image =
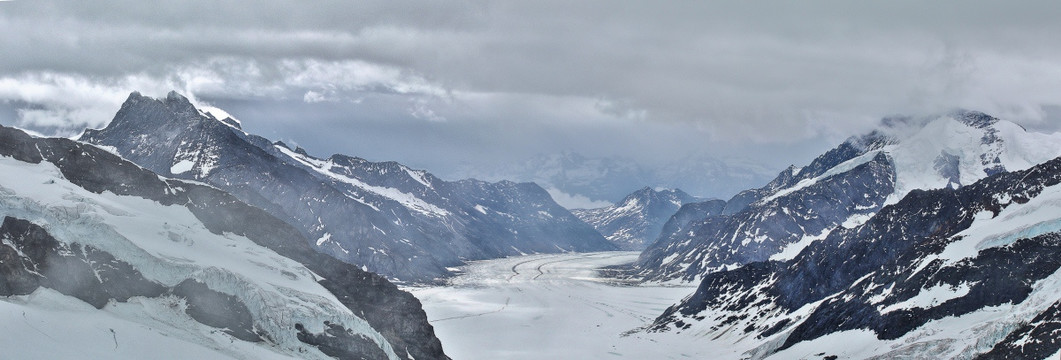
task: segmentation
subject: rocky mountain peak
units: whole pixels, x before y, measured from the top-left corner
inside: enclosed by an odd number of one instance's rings
[[[953,118],[967,125],[975,128],[984,129],[993,126],[1001,120],[999,119],[979,111],[960,109],[954,111],[949,115]]]

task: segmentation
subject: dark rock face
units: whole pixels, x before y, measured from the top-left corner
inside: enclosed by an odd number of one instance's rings
[[[252,135],[198,111],[183,97],[172,92],[165,100],[156,100],[133,93],[106,129],[86,131],[80,140],[115,148],[119,154],[158,174],[209,183],[289,223],[319,251],[379,273],[407,281],[428,281],[449,274],[447,267],[456,266],[464,261],[539,252],[611,250],[615,248],[592,228],[552,201],[549,194],[535,184],[506,182],[490,183],[473,180],[448,182],[393,162],[376,163],[339,154],[323,160]]]
[[[737,324],[748,334],[762,338],[779,336],[775,347],[766,347],[755,353],[762,355],[843,330],[870,329],[881,339],[898,339],[933,320],[963,315],[989,307],[1026,302],[1036,283],[1061,269],[1061,232],[1046,230],[1043,234],[1016,239],[1010,244],[982,249],[974,256],[949,262],[939,258],[948,245],[962,238],[955,235],[969,228],[976,217],[988,213],[997,216],[1006,207],[1027,203],[1049,187],[1061,184],[1061,162],[1059,158],[1023,171],[998,174],[959,189],[915,190],[896,204],[887,206],[865,224],[854,228],[834,231],[824,240],[813,243],[793,259],[786,261],[755,262],[733,270],[707,274],[693,295],[658,318],[652,328],[656,331],[681,330],[696,321],[709,321],[716,327]],[[989,358],[1014,356],[1022,358],[1042,358],[1061,349],[1057,336],[1057,304],[1045,303],[1039,316],[1015,330],[983,356]],[[933,288],[946,289],[952,296],[928,303],[910,302],[919,294]],[[794,311],[808,305],[814,306],[808,315],[791,317]],[[709,320],[702,315],[708,308],[721,314]]]
[[[621,201],[611,206],[596,209],[574,210],[575,215],[598,230],[607,239],[623,250],[642,250],[658,237],[666,221],[677,212],[681,206],[696,201],[695,198],[677,189],[656,191],[648,187],[645,187],[627,196]]]
[[[4,244],[0,248],[0,296],[21,295],[28,294],[40,287],[50,288],[88,303],[100,309],[111,300],[123,302],[134,296],[154,297],[163,294],[167,289],[161,285],[144,279],[141,274],[127,263],[116,259],[110,254],[88,246],[61,244],[42,228],[25,220],[5,216],[0,232]]]
[[[961,183],[960,164],[960,160],[958,156],[943,151],[935,160],[934,165],[934,169],[942,176],[948,180],[948,186],[954,188],[959,187]]]
[[[685,233],[691,230],[696,221],[722,214],[727,202],[718,199],[701,202],[689,203],[681,206],[675,214],[670,217],[661,229],[660,234],[676,234]]]
[[[340,359],[383,359],[388,356],[370,339],[366,338],[362,335],[353,333],[339,325],[324,321],[325,330],[320,333],[311,333],[301,324],[296,324],[296,328],[299,332],[298,337],[301,342],[318,347],[324,354]]]
[[[186,299],[187,303],[186,313],[197,321],[210,326],[223,329],[227,333],[241,340],[257,342],[263,340],[254,332],[253,319],[246,305],[233,296],[215,291],[204,284],[195,280],[187,279],[176,286],[171,290],[173,294]]]
[[[119,195],[134,196],[156,201],[164,205],[186,206],[212,233],[228,233],[244,236],[257,244],[298,262],[325,279],[318,282],[332,293],[351,311],[364,319],[390,342],[397,354],[409,354],[418,359],[446,359],[439,341],[435,336],[419,301],[382,277],[318,252],[299,230],[258,208],[248,205],[232,195],[212,187],[180,180],[164,179],[153,173],[97,147],[65,139],[49,139],[35,138],[15,129],[0,127],[0,155],[31,163],[48,162],[56,166],[65,178],[78,186],[95,193],[109,192]],[[73,259],[85,265],[71,264],[63,268],[94,266],[104,280],[101,284],[80,275],[70,275],[67,269],[55,279],[67,277],[58,285],[49,285],[43,280],[34,280],[34,271],[47,275],[39,270],[43,264],[56,264],[56,257],[44,256],[43,261],[28,261],[10,246],[0,246],[0,270],[5,272],[0,286],[12,294],[26,293],[34,282],[59,290],[71,282],[69,294],[100,307],[112,298],[121,301],[131,296],[156,296],[169,290],[156,284],[143,282],[136,270],[109,255],[90,248],[69,247]],[[24,254],[33,254],[35,250],[51,254],[51,247],[58,243],[38,227],[12,220],[2,239],[23,239],[35,245],[20,251]],[[233,309],[240,307],[216,295],[214,299],[200,304],[214,303]],[[245,324],[237,314],[225,323]],[[251,327],[240,325],[241,331],[250,331]]]
[[[783,171],[773,180],[761,188],[742,191],[728,201],[723,212],[724,215],[733,215],[742,211],[748,206],[782,189],[790,187],[804,180],[812,179],[822,175],[827,171],[842,163],[864,154],[870,151],[879,149],[894,142],[881,132],[874,132],[860,137],[853,137],[818,157],[805,167],[799,168],[792,166]]]
[[[853,215],[875,213],[883,204],[885,199],[894,189],[894,169],[886,155],[879,154],[874,159],[849,171],[829,177],[790,193],[747,207],[735,214],[708,216],[664,231],[659,239],[644,251],[636,264],[636,269],[645,279],[656,280],[680,279],[690,281],[714,269],[729,265],[739,265],[765,260],[782,249],[806,236],[815,236],[835,228]],[[791,181],[782,176],[776,182]]]
[[[1025,358],[1046,359],[1061,348],[1061,301],[1059,301],[1027,323],[1011,333],[988,352],[979,355],[977,359],[987,360],[992,359],[1016,359]]]

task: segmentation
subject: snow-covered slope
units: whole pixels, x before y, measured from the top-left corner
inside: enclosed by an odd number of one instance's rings
[[[1061,134],[1030,133],[1016,124],[973,111],[957,111],[946,115],[926,119],[896,118],[885,119],[880,129],[864,136],[852,138],[802,168],[790,167],[764,187],[741,192],[728,201],[722,215],[710,216],[694,221],[679,232],[663,232],[658,240],[644,252],[636,265],[636,271],[647,279],[695,281],[710,272],[768,259],[782,260],[791,258],[808,245],[822,239],[835,229],[856,226],[868,219],[885,205],[894,203],[913,190],[964,186],[996,173],[1023,169],[1061,155]]]
[[[695,293],[659,316],[651,331],[678,333],[716,343],[729,358],[776,358],[780,359],[863,358],[899,359],[944,358],[1053,358],[1061,349],[1057,332],[1061,325],[1061,210],[1061,157],[1022,171],[1000,173],[957,189],[913,190],[859,226],[835,229],[821,240],[810,244],[791,260],[755,262],[730,270],[707,274]]]
[[[175,93],[158,101],[133,92],[106,129],[85,131],[80,140],[114,148],[118,153],[144,167],[164,175],[205,182],[229,192],[248,203],[261,208],[299,229],[321,251],[374,272],[407,281],[428,281],[449,274],[449,267],[460,265],[464,261],[530,253],[610,250],[616,248],[590,227],[553,201],[547,192],[535,184],[506,182],[490,183],[473,180],[449,182],[393,162],[378,163],[343,155],[334,155],[326,159],[316,158],[299,149],[243,132],[237,122],[220,120],[195,108],[186,98]]]
[[[642,250],[658,237],[665,222],[683,205],[698,200],[680,190],[654,190],[647,186],[625,197],[626,198],[614,205],[595,209],[578,209],[571,211],[578,217],[595,228],[610,241],[623,250]]]
[[[315,252],[298,232],[285,223],[214,188],[194,183],[164,179],[102,149],[64,139],[34,138],[14,129],[0,127],[0,270],[0,318],[5,318],[2,342],[5,356],[16,358],[60,358],[68,356],[100,358],[352,358],[446,358],[417,300],[382,278]]]

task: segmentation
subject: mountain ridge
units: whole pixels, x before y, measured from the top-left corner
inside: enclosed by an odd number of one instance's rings
[[[299,346],[314,346],[328,356],[396,357],[397,351],[421,358],[446,358],[418,300],[385,279],[317,252],[297,230],[284,222],[212,186],[181,180],[167,179],[93,145],[57,138],[35,138],[15,129],[0,126],[0,163],[5,169],[0,200],[5,216],[6,246],[27,255],[15,263],[27,269],[46,269],[51,260],[71,252],[89,255],[79,271],[63,275],[88,281],[71,287],[44,285],[97,306],[149,306],[154,296],[164,291],[189,300],[188,315],[205,325],[226,328],[243,341],[266,341],[293,355],[299,353]],[[191,332],[196,328],[170,325],[165,327],[197,341],[211,341]],[[31,291],[27,306],[38,296],[52,297],[22,286],[19,295]],[[333,336],[316,342],[314,334],[325,330]],[[152,324],[154,318],[144,314],[132,320]],[[333,311],[326,317],[312,306]],[[258,347],[239,345],[242,350],[257,351]],[[234,322],[215,322],[231,315]],[[103,290],[81,294],[100,286]],[[228,310],[212,314],[219,306]]]
[[[658,237],[665,222],[685,204],[700,200],[678,189],[666,189],[656,190],[649,187],[644,187],[627,196],[622,200],[611,206],[594,209],[578,209],[571,211],[578,217],[595,228],[610,241],[623,250],[642,250]]]
[[[820,240],[836,229],[856,226],[870,218],[883,206],[896,202],[913,190],[964,186],[996,173],[1027,168],[1061,154],[1061,134],[1041,134],[1028,132],[1018,125],[976,111],[956,111],[938,117],[916,118],[885,118],[880,129],[859,137],[853,137],[801,168],[789,167],[764,187],[743,191],[728,201],[721,215],[706,216],[679,227],[684,231],[665,233],[646,250],[633,269],[645,279],[660,281],[696,281],[707,273],[756,261],[791,258],[809,244]]]
[[[1061,279],[1061,263],[1055,255],[1061,252],[1061,229],[1056,220],[1061,212],[1056,201],[1061,195],[1061,157],[1024,170],[998,173],[958,189],[915,190],[859,226],[837,230],[789,260],[757,262],[707,275],[694,295],[667,310],[655,322],[651,331],[692,331],[709,335],[727,328],[745,329],[732,335],[720,334],[725,340],[739,343],[745,357],[791,356],[816,344],[824,355],[855,357],[918,357],[930,353],[952,356],[991,358],[1005,353],[1044,358],[1061,349],[1061,342],[1049,334],[1058,322],[1057,279]],[[858,349],[828,345],[830,335],[866,342]],[[976,316],[974,323],[961,323],[962,316]]]
[[[451,274],[449,269],[466,261],[538,252],[611,250],[615,248],[593,229],[553,202],[546,191],[534,184],[505,182],[489,183],[472,180],[449,182],[394,162],[373,163],[363,159],[337,154],[323,160],[230,126],[197,109],[184,97],[172,91],[164,100],[155,100],[133,92],[108,126],[100,130],[86,130],[79,140],[114,148],[119,154],[163,175],[205,182],[227,191],[281,219],[286,219],[325,253],[397,279],[416,282],[431,281]]]

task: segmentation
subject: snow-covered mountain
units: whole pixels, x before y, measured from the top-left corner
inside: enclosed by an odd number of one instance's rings
[[[810,243],[790,260],[753,262],[731,270],[707,273],[694,294],[668,310],[653,323],[650,331],[680,333],[716,344],[721,358],[835,359],[840,358],[909,359],[937,358],[1020,359],[1053,359],[1061,355],[1061,220],[1061,157],[1020,171],[999,173],[957,189],[909,190],[901,200],[890,203],[862,224],[834,229],[820,240]],[[1012,161],[1013,143],[997,157],[987,158],[987,165],[1020,166]],[[1000,139],[1006,139],[1003,125],[993,124]],[[939,176],[919,177],[941,184]]]
[[[697,201],[697,199],[678,189],[670,190],[655,190],[649,187],[645,187],[628,195],[621,201],[611,206],[593,209],[577,209],[571,211],[578,217],[595,228],[610,241],[623,250],[642,250],[658,237],[664,224],[682,205]]]
[[[15,129],[0,127],[0,316],[5,324],[0,336],[5,358],[285,358],[446,359],[418,300],[381,277],[317,252],[296,228],[216,188],[199,183],[163,178],[99,147],[66,139],[35,138]]]
[[[791,259],[804,248],[827,237],[833,231],[857,226],[870,218],[884,206],[896,203],[913,190],[961,187],[996,173],[1023,169],[1061,155],[1061,134],[1030,133],[1016,124],[973,111],[958,111],[942,116],[922,119],[906,118],[885,118],[880,129],[864,136],[852,138],[802,168],[790,167],[764,187],[739,193],[727,202],[722,214],[704,217],[673,227],[676,231],[664,231],[658,240],[645,250],[635,265],[635,271],[645,279],[695,281],[712,272],[759,261]]]
[[[80,140],[114,149],[118,154],[162,175],[204,182],[230,192],[242,201],[261,208],[294,226],[322,252],[381,274],[408,281],[429,281],[449,273],[448,267],[460,265],[464,261],[530,253],[609,250],[616,248],[594,230],[552,200],[547,192],[535,184],[506,182],[489,183],[475,180],[443,181],[430,174],[392,162],[377,163],[340,154],[322,160],[296,149],[242,131],[237,121],[217,118],[194,107],[185,97],[171,92],[166,99],[155,100],[133,92],[106,129],[85,131]]]
[[[537,155],[526,160],[496,167],[468,167],[455,172],[453,176],[472,177],[487,180],[507,179],[534,182],[548,189],[562,205],[572,208],[600,207],[606,203],[615,203],[621,201],[632,190],[646,185],[655,188],[680,188],[696,196],[728,196],[746,188],[750,184],[758,184],[769,180],[775,171],[751,163],[730,159],[722,160],[706,155],[686,157],[663,162],[645,163],[622,157],[595,157],[569,151]],[[565,203],[562,198],[570,199]]]

